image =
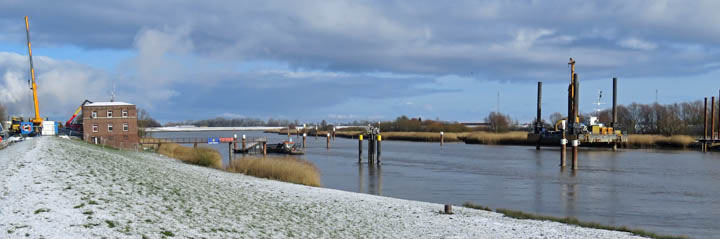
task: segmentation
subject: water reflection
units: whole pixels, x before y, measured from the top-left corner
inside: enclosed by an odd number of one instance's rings
[[[358,170],[358,192],[362,192],[370,194],[378,195],[382,195],[382,173],[381,166],[378,166],[366,164],[357,164]],[[362,188],[365,183],[363,169],[366,167],[368,168],[367,183],[367,192]]]

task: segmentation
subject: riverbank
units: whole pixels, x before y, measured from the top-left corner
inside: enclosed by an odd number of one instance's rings
[[[517,145],[534,146],[536,142],[528,139],[528,133],[524,131],[514,131],[501,133],[497,133],[481,131],[473,131],[475,132],[444,133],[444,142],[463,142],[467,144],[502,145]],[[628,135],[628,142],[620,145],[621,148],[638,149],[698,149],[699,145],[694,137],[686,135],[669,136],[655,135],[634,135]],[[441,135],[437,132],[382,132],[383,140],[394,140],[418,142],[441,142]],[[336,137],[345,138],[356,138],[364,132],[358,131],[336,131]],[[262,132],[266,133],[287,134],[287,128],[281,128],[277,129],[270,129]],[[325,137],[331,131],[321,131],[316,132],[319,137]],[[303,130],[290,130],[291,135],[303,134]],[[315,132],[312,129],[305,132],[308,136],[315,136]],[[720,147],[711,147],[712,151],[720,150]],[[543,145],[546,146],[556,146],[560,143],[556,145]]]
[[[0,152],[0,184],[3,188],[0,200],[0,237],[49,237],[85,238],[110,237],[202,237],[217,238],[240,237],[255,238],[260,237],[339,238],[356,237],[431,238],[448,237],[471,238],[563,237],[582,238],[636,238],[627,233],[584,228],[553,222],[513,219],[497,213],[455,207],[453,216],[439,213],[444,205],[398,199],[278,182],[181,163],[176,160],[150,153],[121,151],[99,147],[76,141],[47,137],[41,137],[22,142]]]

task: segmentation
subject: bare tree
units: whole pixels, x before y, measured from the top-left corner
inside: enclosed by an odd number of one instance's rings
[[[486,122],[490,124],[490,127],[493,131],[498,132],[507,132],[510,128],[511,120],[509,116],[496,112],[491,112],[485,119]]]
[[[559,112],[554,112],[556,113],[552,113],[549,117],[550,121],[551,124],[555,124],[558,121],[562,120],[564,117],[564,115],[563,114]]]
[[[0,121],[3,121],[7,119],[6,107],[4,105],[0,104]]]

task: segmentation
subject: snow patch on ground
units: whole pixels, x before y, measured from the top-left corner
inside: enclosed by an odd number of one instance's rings
[[[439,213],[444,205],[405,200],[298,185],[262,179],[184,164],[172,159],[149,153],[122,151],[104,148],[74,140],[67,140],[51,137],[41,137],[17,143],[0,152],[0,238],[32,237],[41,238],[159,237],[168,236],[203,238],[379,238],[633,238],[628,233],[591,229],[551,222],[511,219],[496,213],[456,207],[454,216]]]

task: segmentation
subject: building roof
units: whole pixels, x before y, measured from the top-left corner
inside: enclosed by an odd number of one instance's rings
[[[84,106],[88,106],[125,106],[131,106],[135,104],[133,104],[122,102],[95,102],[93,103],[89,103]]]

